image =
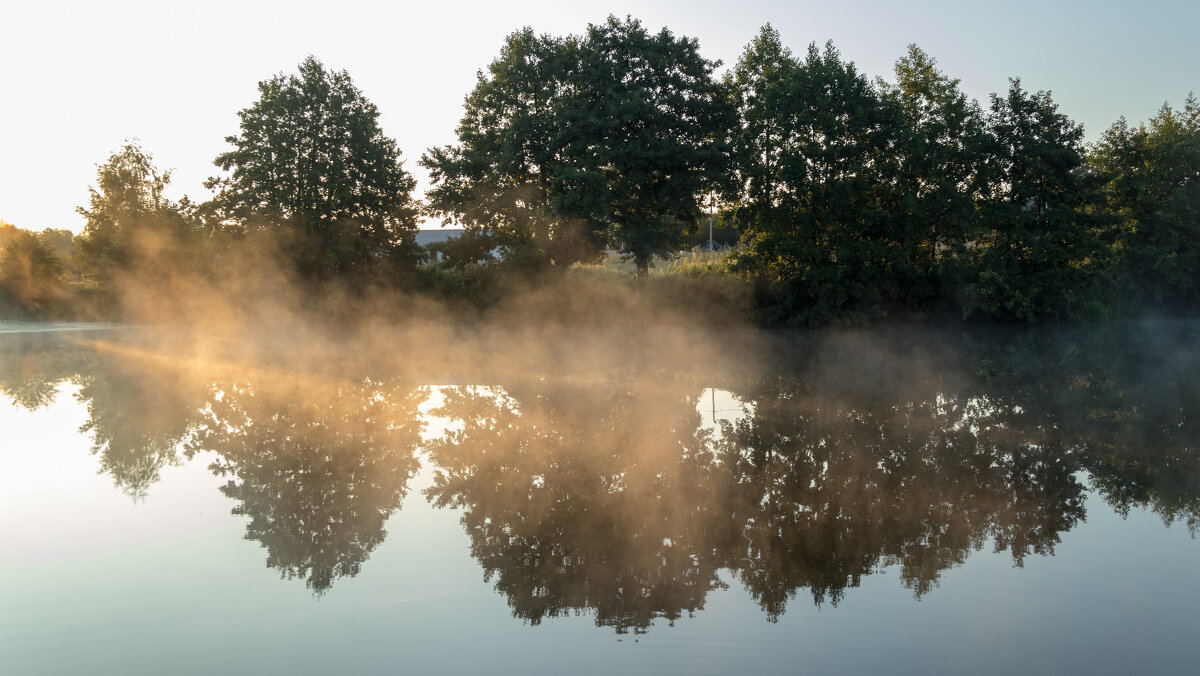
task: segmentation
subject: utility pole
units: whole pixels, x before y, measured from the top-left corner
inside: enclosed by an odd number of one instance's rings
[[[713,251],[714,249],[713,231],[714,217],[714,211],[713,194],[710,189],[709,202],[710,209],[709,228],[709,251]]]

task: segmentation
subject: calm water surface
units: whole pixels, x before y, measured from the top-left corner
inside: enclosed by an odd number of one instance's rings
[[[420,351],[346,345],[298,351],[165,329],[0,327],[0,674],[593,673],[1194,674],[1200,661],[1200,323],[1179,321],[1033,330],[880,328],[802,333],[705,336],[701,352],[645,337],[554,337],[533,356],[415,357]]]

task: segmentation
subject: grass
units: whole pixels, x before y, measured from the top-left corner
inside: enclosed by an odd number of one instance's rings
[[[652,259],[649,271],[650,276],[661,276],[711,273],[721,269],[731,250],[709,251],[696,249],[685,251],[673,258],[667,259],[656,257]],[[618,273],[632,277],[636,276],[636,267],[631,259],[623,259],[619,253],[609,252],[605,260],[595,264],[577,264],[575,267],[592,269]]]

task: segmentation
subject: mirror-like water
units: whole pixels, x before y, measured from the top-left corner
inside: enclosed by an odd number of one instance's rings
[[[282,351],[275,342],[118,327],[0,332],[0,574],[0,673],[524,673],[530,671],[735,673],[1190,673],[1199,657],[1200,531],[1200,322],[1161,322],[1036,330],[878,328],[807,333],[704,335],[701,349],[641,336],[554,335],[534,354],[457,357],[443,345],[436,360],[412,348],[330,344]]]

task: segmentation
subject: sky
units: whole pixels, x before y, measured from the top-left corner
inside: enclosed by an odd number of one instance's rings
[[[698,40],[702,55],[730,67],[763,24],[771,22],[794,53],[829,40],[867,75],[891,78],[894,63],[914,42],[970,95],[986,105],[990,93],[1006,91],[1009,77],[1019,77],[1028,91],[1050,90],[1061,111],[1082,124],[1091,142],[1122,115],[1134,122],[1149,119],[1165,101],[1179,108],[1190,91],[1200,92],[1200,48],[1194,33],[1200,22],[1200,2],[1175,0],[1133,2],[1062,0],[993,2],[924,0],[826,2],[767,0],[664,2],[410,2],[209,0],[205,2],[112,0],[81,2],[0,3],[0,219],[33,231],[49,227],[83,230],[83,219],[74,209],[85,204],[99,165],[128,139],[137,139],[159,167],[173,172],[170,196],[206,201],[205,179],[220,173],[211,160],[230,147],[223,139],[238,132],[237,112],[257,100],[257,82],[290,72],[310,53],[331,69],[347,71],[363,94],[379,107],[382,132],[398,141],[407,169],[418,178],[418,198],[430,184],[417,161],[427,148],[454,143],[463,100],[509,34],[525,26],[553,35],[577,34],[610,15],[638,17],[650,30],[662,27]]]

